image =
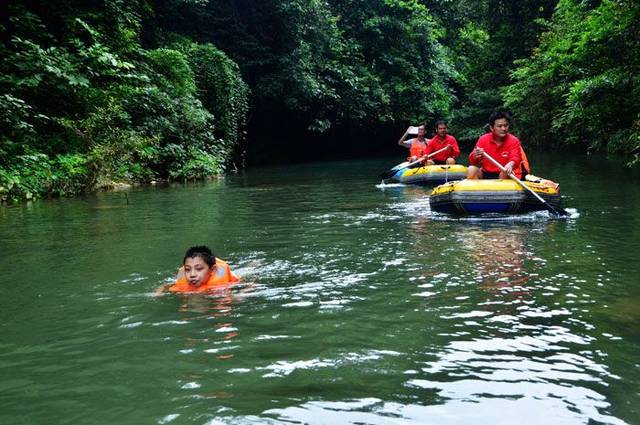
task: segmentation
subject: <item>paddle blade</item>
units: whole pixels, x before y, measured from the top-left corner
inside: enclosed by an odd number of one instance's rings
[[[385,180],[389,179],[394,176],[397,172],[399,170],[391,169],[380,174],[381,179]]]
[[[405,161],[384,172],[380,174],[381,179],[385,180],[389,179],[395,175],[398,171],[406,167],[412,163]]]
[[[547,203],[545,203],[547,207],[548,211],[555,215],[566,216],[570,214],[567,211],[560,207],[553,206]]]

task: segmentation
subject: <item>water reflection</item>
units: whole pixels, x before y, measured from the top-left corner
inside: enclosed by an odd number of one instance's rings
[[[431,406],[409,403],[395,403],[376,398],[367,398],[344,401],[315,401],[288,408],[267,410],[265,414],[274,416],[288,423],[302,423],[311,425],[332,424],[365,424],[378,425],[401,424],[426,424],[455,425],[479,423],[497,425],[538,425],[546,423],[555,425],[572,424],[586,424],[584,417],[581,413],[561,407],[558,399],[551,397],[545,399],[545,393],[540,393],[541,398],[511,399],[502,396],[488,397],[480,403],[467,400],[454,400],[445,407],[437,405]],[[589,423],[598,423],[620,425],[627,424],[614,417],[600,414],[592,408]],[[602,397],[588,390],[573,398],[580,399],[595,399],[590,402],[602,409],[609,405]],[[572,391],[567,388],[560,388],[559,394],[567,395]]]
[[[539,274],[545,263],[527,244],[526,240],[542,228],[517,224],[495,224],[460,228],[455,237],[464,248],[463,261],[467,264],[458,277],[467,282],[466,290],[470,295],[456,298],[466,304],[457,308],[445,305],[441,314],[443,322],[438,328],[451,330],[438,334],[448,339],[443,346],[433,345],[423,353],[422,367],[404,384],[415,391],[417,396],[427,399],[440,398],[440,403],[448,405],[445,416],[437,416],[442,411],[435,406],[419,407],[401,406],[402,418],[416,420],[429,417],[439,423],[465,423],[477,414],[490,423],[583,423],[585,416],[596,422],[620,424],[624,422],[602,413],[610,407],[606,394],[609,380],[619,378],[609,372],[594,347],[595,338],[586,331],[593,327],[581,316],[563,306],[539,302],[541,295],[549,285]],[[495,412],[508,410],[518,413],[499,415]],[[451,404],[459,405],[465,412],[452,409]]]
[[[178,350],[184,354],[191,353],[200,346],[204,344],[203,352],[211,354],[216,354],[216,358],[220,360],[228,360],[233,358],[235,354],[226,352],[232,348],[227,344],[239,336],[238,327],[234,324],[235,320],[234,310],[235,306],[249,295],[253,289],[253,284],[237,284],[232,286],[223,287],[203,294],[190,293],[164,294],[165,298],[178,298],[180,302],[178,312],[183,318],[180,323],[199,322],[206,323],[213,328],[213,334],[215,338],[210,337],[211,333],[207,332],[205,337],[194,338],[190,337],[185,338],[183,347]],[[219,344],[223,344],[224,348],[218,347]]]
[[[523,298],[527,293],[526,283],[530,280],[530,273],[525,266],[525,261],[531,259],[534,255],[525,247],[525,238],[529,229],[519,226],[502,226],[494,228],[469,227],[459,232],[457,237],[464,246],[468,257],[471,261],[472,273],[475,281],[479,283],[480,288],[491,294],[508,294],[513,298]]]
[[[238,336],[238,332],[230,319],[233,308],[234,297],[231,288],[225,288],[206,295],[190,294],[180,294],[182,304],[179,309],[180,312],[194,313],[202,313],[202,315],[193,317],[189,320],[194,320],[213,319],[215,322],[215,329],[216,335],[220,336],[223,340],[228,341]],[[218,359],[223,360],[233,358],[233,354],[221,354],[216,356]]]

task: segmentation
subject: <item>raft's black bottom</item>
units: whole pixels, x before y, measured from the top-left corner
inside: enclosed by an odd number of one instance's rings
[[[537,211],[547,210],[546,206],[529,193],[520,191],[510,192],[505,191],[500,193],[490,192],[483,192],[447,193],[430,197],[430,205],[432,211],[451,214],[464,215],[473,215],[489,213],[510,214],[522,214]],[[539,195],[549,204],[555,207],[560,207],[560,195],[554,195],[552,196],[541,194]]]

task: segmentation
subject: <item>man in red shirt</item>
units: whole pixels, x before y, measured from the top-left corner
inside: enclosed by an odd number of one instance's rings
[[[455,158],[459,157],[460,151],[456,139],[452,136],[447,134],[448,128],[446,121],[442,120],[438,120],[435,127],[436,131],[436,135],[432,139],[427,142],[425,153],[427,155],[447,147],[448,150],[439,153],[430,158],[427,162],[427,165],[442,164],[447,164],[451,165],[456,163]]]
[[[468,167],[467,178],[472,179],[492,178],[508,179],[511,172],[519,178],[521,177],[521,145],[518,138],[509,133],[509,127],[511,118],[510,114],[503,112],[493,112],[489,119],[489,124],[490,132],[483,135],[479,138],[473,150],[469,156],[470,167]],[[506,168],[506,173],[501,171],[500,168],[484,157],[485,152]]]

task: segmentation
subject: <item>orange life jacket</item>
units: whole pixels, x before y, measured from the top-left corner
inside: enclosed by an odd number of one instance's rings
[[[521,165],[522,175],[524,176],[531,173],[530,165],[528,161],[527,157],[521,145],[520,149],[521,153]]]
[[[426,140],[425,143],[419,142],[417,138],[413,138],[412,141],[409,154],[408,160],[410,160],[414,157],[418,157],[419,158],[425,155],[426,147]]]
[[[171,292],[204,292],[220,288],[239,281],[239,279],[231,270],[228,264],[223,260],[216,258],[216,269],[211,274],[207,282],[199,286],[190,285],[185,275],[179,279],[171,286],[167,289]]]

